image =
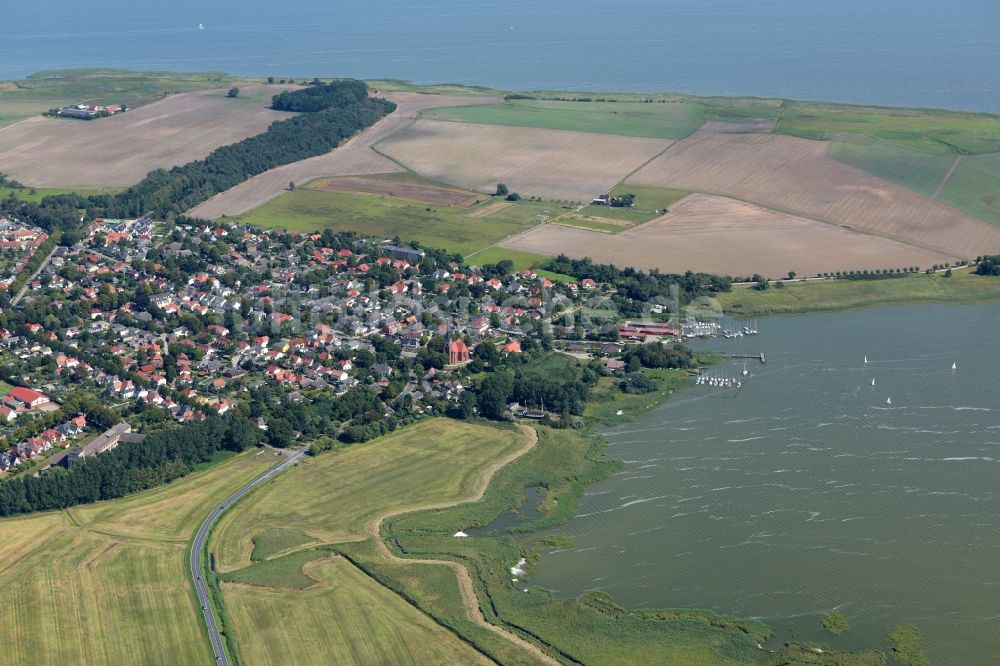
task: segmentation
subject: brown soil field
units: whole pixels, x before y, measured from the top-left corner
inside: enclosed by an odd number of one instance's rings
[[[479,208],[473,212],[469,214],[469,217],[478,218],[487,217],[499,211],[514,205],[512,202],[502,201],[498,201]]]
[[[926,250],[889,239],[787,214],[719,196],[693,194],[675,204],[667,215],[614,235],[553,224],[543,225],[501,243],[501,247],[548,256],[563,253],[575,258],[590,257],[598,262],[647,269],[657,268],[666,272],[701,271],[741,276],[757,273],[774,278],[782,277],[792,270],[802,277],[824,272],[917,266],[925,268],[955,258],[946,254]]]
[[[309,189],[332,192],[341,191],[393,196],[434,205],[464,207],[474,204],[482,196],[469,191],[440,186],[408,174],[384,174],[371,176],[351,176],[319,179],[309,184]]]
[[[403,131],[379,143],[377,149],[422,176],[485,193],[493,192],[497,183],[502,182],[525,198],[535,196],[552,200],[588,201],[599,194],[606,192],[632,171],[661,152],[673,142],[668,140],[615,136],[572,131],[439,121],[421,119]]]
[[[728,196],[815,219],[866,231],[967,258],[1000,250],[1000,229],[965,214],[835,160],[827,156],[828,143],[780,135],[762,134],[723,134],[700,131],[678,143],[633,175],[627,182],[639,185],[680,188]]]
[[[289,183],[305,184],[317,178],[353,175],[381,174],[406,171],[401,166],[370,149],[373,144],[393,134],[413,121],[422,109],[473,104],[486,104],[500,102],[499,98],[480,96],[453,96],[398,92],[378,95],[397,103],[397,110],[331,152],[270,170],[213,197],[187,212],[190,216],[212,219],[225,215],[234,216],[243,214],[284,193]]]
[[[32,117],[0,131],[0,171],[30,186],[91,189],[128,186],[137,182],[153,169],[171,167],[204,157],[216,148],[265,131],[269,123],[294,115],[267,109],[270,94],[299,86],[241,86],[241,98],[227,99],[225,90],[209,90],[181,93],[112,117],[88,121],[65,118]]]

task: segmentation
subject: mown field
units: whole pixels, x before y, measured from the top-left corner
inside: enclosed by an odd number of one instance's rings
[[[734,287],[732,292],[719,294],[718,300],[726,312],[737,314],[762,314],[766,313],[789,314],[852,309],[882,305],[896,305],[931,302],[957,304],[1000,300],[1000,278],[974,275],[967,271],[956,269],[949,279],[940,274],[929,275],[921,274],[895,279],[868,281],[830,280],[787,284],[782,288],[772,287],[764,292],[741,286]]]
[[[212,546],[221,570],[230,570],[250,562],[254,537],[267,528],[293,527],[318,541],[329,543],[365,539],[372,521],[382,514],[405,507],[454,500],[469,494],[486,467],[522,445],[521,439],[508,432],[445,419],[433,419],[379,439],[371,444],[354,446],[307,461],[263,487],[238,505],[219,522]]]
[[[563,211],[554,203],[522,201],[486,216],[476,217],[474,212],[488,205],[488,197],[481,195],[483,202],[477,207],[466,208],[440,207],[392,196],[316,190],[301,188],[272,200],[237,219],[257,226],[302,231],[315,231],[329,228],[335,231],[352,231],[377,237],[392,238],[398,235],[404,241],[415,240],[426,246],[466,254],[482,249],[507,237],[521,232]]]
[[[419,119],[412,125],[379,143],[377,149],[416,173],[428,178],[481,192],[492,192],[499,181],[524,197],[586,202],[610,189],[631,172],[669,146],[671,141],[664,139],[616,136],[586,132],[454,122]]]
[[[679,142],[628,179],[626,185],[672,187],[723,195],[809,218],[874,233],[917,245],[934,248],[962,259],[1000,250],[1000,229],[908,190],[845,165],[827,156],[827,143],[773,134],[718,134],[699,132]]]
[[[434,109],[422,113],[420,117],[428,119],[496,125],[543,128],[631,136],[671,139],[683,138],[695,130],[704,121],[699,106],[691,102],[657,103],[622,102],[576,102],[523,99],[516,99],[497,104]]]
[[[292,594],[286,589],[223,582],[222,588],[235,625],[236,637],[247,663],[284,665],[366,664],[484,664],[490,661],[395,593],[376,582],[342,557],[328,556],[305,564],[305,573],[316,581],[312,587]]]
[[[0,605],[0,619],[6,630],[2,662],[14,664],[210,664],[214,662],[201,623],[187,569],[187,544],[210,506],[274,463],[271,459],[249,453],[150,492],[63,512],[54,512],[0,521],[0,569],[4,583],[4,603]]]
[[[269,109],[270,95],[297,86],[253,84],[240,87],[244,99],[226,97],[224,89],[199,90],[177,94],[115,116],[87,121],[65,118],[34,117],[0,131],[0,163],[7,175],[28,186],[90,189],[131,186],[155,168],[168,168],[201,158],[216,148],[264,132],[271,123],[294,115]]]
[[[740,276],[759,274],[776,278],[793,271],[803,276],[825,272],[916,266],[925,267],[952,260],[951,256],[876,236],[868,235],[729,198],[702,194],[693,194],[672,205],[668,214],[636,226],[615,228],[599,223],[593,228],[585,227],[586,220],[561,219],[559,224],[546,224],[502,242],[501,247],[536,254],[563,253],[575,258],[590,257],[597,262],[670,272],[701,271]]]

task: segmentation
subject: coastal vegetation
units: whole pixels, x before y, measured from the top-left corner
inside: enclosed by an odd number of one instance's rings
[[[839,611],[835,610],[831,610],[823,615],[821,622],[825,629],[835,636],[840,636],[850,630],[850,625],[846,615]]]
[[[923,651],[922,645],[923,639],[918,629],[913,624],[902,624],[894,627],[890,635],[889,639],[893,646],[892,652],[894,661],[902,666],[929,666],[930,661]]]
[[[976,275],[967,269],[954,269],[951,277],[945,277],[943,273],[927,274],[912,274],[899,279],[867,281],[837,280],[833,279],[785,283],[782,289],[755,290],[746,285],[735,285],[731,291],[716,296],[721,309],[729,313],[745,315],[780,314],[793,314],[854,309],[879,305],[901,305],[930,302],[949,303],[968,303],[987,302],[1000,299],[1000,277]]]

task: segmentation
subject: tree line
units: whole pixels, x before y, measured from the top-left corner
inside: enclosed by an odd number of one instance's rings
[[[150,434],[141,442],[121,442],[116,448],[92,457],[80,459],[68,469],[55,468],[37,477],[22,477],[0,482],[0,516],[65,508],[76,505],[117,498],[166,483],[190,473],[196,465],[210,461],[216,452],[223,450],[241,451],[257,443],[260,431],[245,418],[210,417],[202,421]]]
[[[685,304],[695,297],[714,294],[731,290],[732,278],[711,274],[688,271],[683,274],[661,273],[655,270],[648,273],[630,267],[619,268],[612,264],[596,264],[590,258],[572,259],[562,254],[543,263],[542,268],[579,279],[592,279],[598,282],[613,284],[620,293],[636,301],[649,301],[656,297],[669,298],[674,288],[678,290],[681,304]]]

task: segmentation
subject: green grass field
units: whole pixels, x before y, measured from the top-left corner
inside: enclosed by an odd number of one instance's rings
[[[443,108],[424,111],[421,116],[429,119],[512,126],[533,127],[655,138],[678,139],[690,135],[703,121],[698,104],[683,102],[674,103],[596,102],[572,102],[524,99],[517,99],[497,104]]]
[[[255,586],[224,583],[223,590],[232,614],[236,636],[243,654],[254,664],[401,664],[468,664],[491,663],[485,657],[402,598],[372,579],[345,559],[328,555],[307,564],[304,571],[314,579],[314,586],[298,592]]]
[[[537,274],[556,282],[575,283],[576,279],[572,277],[539,268],[549,257],[497,247],[490,247],[467,256],[467,261],[473,265],[482,266],[488,264],[494,264],[505,259],[511,260],[515,271],[527,269],[534,269]]]
[[[1000,119],[997,115],[943,111],[854,106],[792,101],[786,102],[775,131],[800,137],[818,139],[831,139],[841,135],[860,135],[899,146],[921,149],[930,152],[947,155],[992,153],[1000,151]]]
[[[950,279],[938,274],[933,275],[917,274],[903,278],[871,281],[830,280],[802,283],[790,283],[781,289],[774,287],[762,292],[743,286],[735,286],[731,292],[719,294],[717,298],[726,312],[737,314],[759,314],[770,313],[787,314],[854,309],[879,305],[895,305],[934,302],[958,304],[1000,300],[1000,277],[978,276],[957,268]]]
[[[432,206],[396,197],[340,192],[325,192],[301,188],[284,194],[238,218],[238,222],[244,222],[263,227],[275,227],[298,231],[315,231],[329,228],[335,231],[352,231],[377,237],[392,238],[398,235],[404,242],[415,240],[426,246],[467,254],[486,247],[538,224],[544,217],[552,217],[561,212],[557,205],[545,202],[522,201],[487,216],[477,218],[469,216],[477,207],[464,209]],[[482,206],[488,205],[490,199],[484,196]]]
[[[1,381],[0,382],[0,398],[6,396],[13,387],[11,384]]]
[[[0,82],[0,127],[34,116],[51,108],[80,103],[85,101],[101,104],[124,104],[133,107],[148,103],[171,93],[239,85],[244,79],[228,76],[220,72],[188,73],[158,72],[138,72],[114,69],[81,69],[38,72],[22,80]]]
[[[955,171],[942,189],[938,200],[956,207],[972,215],[995,225],[1000,225],[1000,153],[984,155],[963,156]]]
[[[865,140],[834,140],[830,146],[829,153],[830,157],[907,188],[925,196],[931,196],[954,162],[954,156],[944,155],[879,141]]]
[[[248,453],[149,492],[71,510],[0,520],[0,567],[4,582],[4,603],[0,605],[0,620],[6,629],[3,663],[128,664],[210,664],[214,662],[201,623],[187,571],[187,544],[200,522],[215,503],[273,463],[268,457]]]
[[[508,432],[446,419],[432,419],[381,438],[369,444],[348,447],[307,461],[271,482],[239,504],[221,520],[215,532],[212,547],[222,570],[231,570],[250,562],[254,538],[265,530],[280,527],[292,527],[319,541],[331,543],[364,539],[370,523],[382,513],[407,506],[446,501],[467,495],[490,461],[501,458],[522,444]]]

